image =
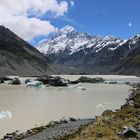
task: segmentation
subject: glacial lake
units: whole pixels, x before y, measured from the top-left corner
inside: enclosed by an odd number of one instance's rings
[[[17,130],[24,133],[28,129],[38,126],[44,125],[51,121],[59,120],[65,117],[66,118],[70,117],[79,118],[94,118],[94,116],[99,115],[107,109],[115,110],[125,103],[125,98],[127,98],[130,93],[129,89],[133,88],[124,84],[94,84],[82,83],[81,86],[87,90],[82,90],[73,86],[75,85],[71,85],[68,87],[56,87],[34,88],[29,88],[24,84],[16,86],[5,84],[0,84],[0,138],[7,133],[13,132]],[[108,81],[119,81],[120,83],[126,81],[136,82],[140,81],[140,78],[132,76],[128,76],[106,75],[88,75],[88,77],[100,77],[104,78]],[[74,80],[80,77],[80,75],[62,75],[62,77]],[[22,78],[21,77],[23,84],[26,78]]]

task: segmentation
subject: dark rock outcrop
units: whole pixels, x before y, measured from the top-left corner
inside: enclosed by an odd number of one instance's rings
[[[53,78],[53,77],[49,75],[46,75],[39,77],[36,79],[36,81],[40,81],[44,83],[42,84],[49,84],[49,79]]]
[[[7,76],[3,77],[0,78],[4,80],[4,81],[8,81],[13,80],[13,79]]]
[[[26,85],[28,82],[31,82],[31,79],[26,79],[25,82]]]
[[[132,127],[133,126],[129,127],[126,126],[122,129],[124,129],[121,133],[121,135],[127,138],[135,138],[138,134],[138,130],[137,132],[136,128]]]
[[[4,81],[1,77],[0,80],[0,84],[4,83]]]
[[[81,77],[77,80],[76,79],[75,83],[77,82],[80,83],[78,82],[89,83],[103,83],[105,80],[102,78],[98,77],[94,78],[86,77],[83,76]]]
[[[55,77],[46,75],[41,77],[40,77],[35,80],[43,82],[43,84],[48,84],[52,86],[68,86],[68,84],[77,84],[81,82],[82,83],[103,83],[105,80],[103,78],[97,77],[96,78],[84,77],[83,76],[78,79],[74,81],[71,81],[67,79],[62,78],[62,77],[57,76]]]
[[[15,85],[20,85],[21,83],[21,81],[17,78],[13,79],[10,83],[10,84]]]
[[[35,80],[43,82],[43,84],[48,84],[52,86],[68,86],[69,81],[65,79],[58,76],[57,77],[47,76],[42,76],[44,77],[40,77]]]

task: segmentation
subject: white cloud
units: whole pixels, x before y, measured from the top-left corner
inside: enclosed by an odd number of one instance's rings
[[[41,35],[46,35],[57,30],[49,21],[44,20],[44,21],[37,18],[37,17],[42,16],[46,13],[49,12],[53,12],[55,16],[55,17],[62,16],[66,13],[68,12],[68,2],[64,1],[57,2],[59,1],[56,0],[1,0],[0,3],[0,24],[1,24],[9,28],[18,35],[26,40],[31,40],[33,37]],[[30,14],[31,16],[33,13],[34,17],[33,18],[29,18]]]
[[[129,22],[128,25],[130,27],[134,26],[133,25],[132,22]]]
[[[74,6],[74,1],[70,1],[71,6]]]

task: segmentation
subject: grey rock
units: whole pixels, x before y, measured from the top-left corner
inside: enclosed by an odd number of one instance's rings
[[[122,134],[122,135],[126,137],[135,138],[138,134],[138,130],[137,132],[136,128],[132,127],[133,126],[129,127],[125,126],[123,131]]]
[[[58,76],[54,77],[50,76],[45,75],[47,76],[40,77],[35,80],[43,82],[43,84],[48,84],[52,86],[68,86],[69,81],[65,79]]]
[[[0,78],[4,80],[4,81],[8,81],[13,80],[13,79],[7,76],[2,77]]]
[[[21,83],[21,81],[17,78],[13,79],[10,83],[10,84],[15,85],[20,85]]]
[[[94,78],[86,77],[83,76],[81,77],[77,80],[75,81],[77,82],[90,83],[103,83],[105,80],[102,78],[98,77]]]
[[[4,81],[1,77],[0,80],[0,84],[4,83]]]

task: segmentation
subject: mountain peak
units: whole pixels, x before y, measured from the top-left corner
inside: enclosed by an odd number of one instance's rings
[[[71,32],[76,31],[74,27],[69,25],[66,26],[61,28],[59,31],[63,33],[67,33]]]
[[[77,32],[73,26],[67,25],[59,30],[52,38],[47,40],[46,42],[42,42],[41,44],[37,45],[37,48],[41,53],[49,55],[52,54],[58,54],[63,52],[66,55],[71,55],[81,50],[81,51],[84,50],[88,51],[89,48],[93,48],[92,51],[97,52],[105,47],[106,47],[110,46],[111,48],[114,47],[114,44],[118,44],[123,41],[119,39],[111,36],[102,37],[94,36],[91,35],[83,32]]]

